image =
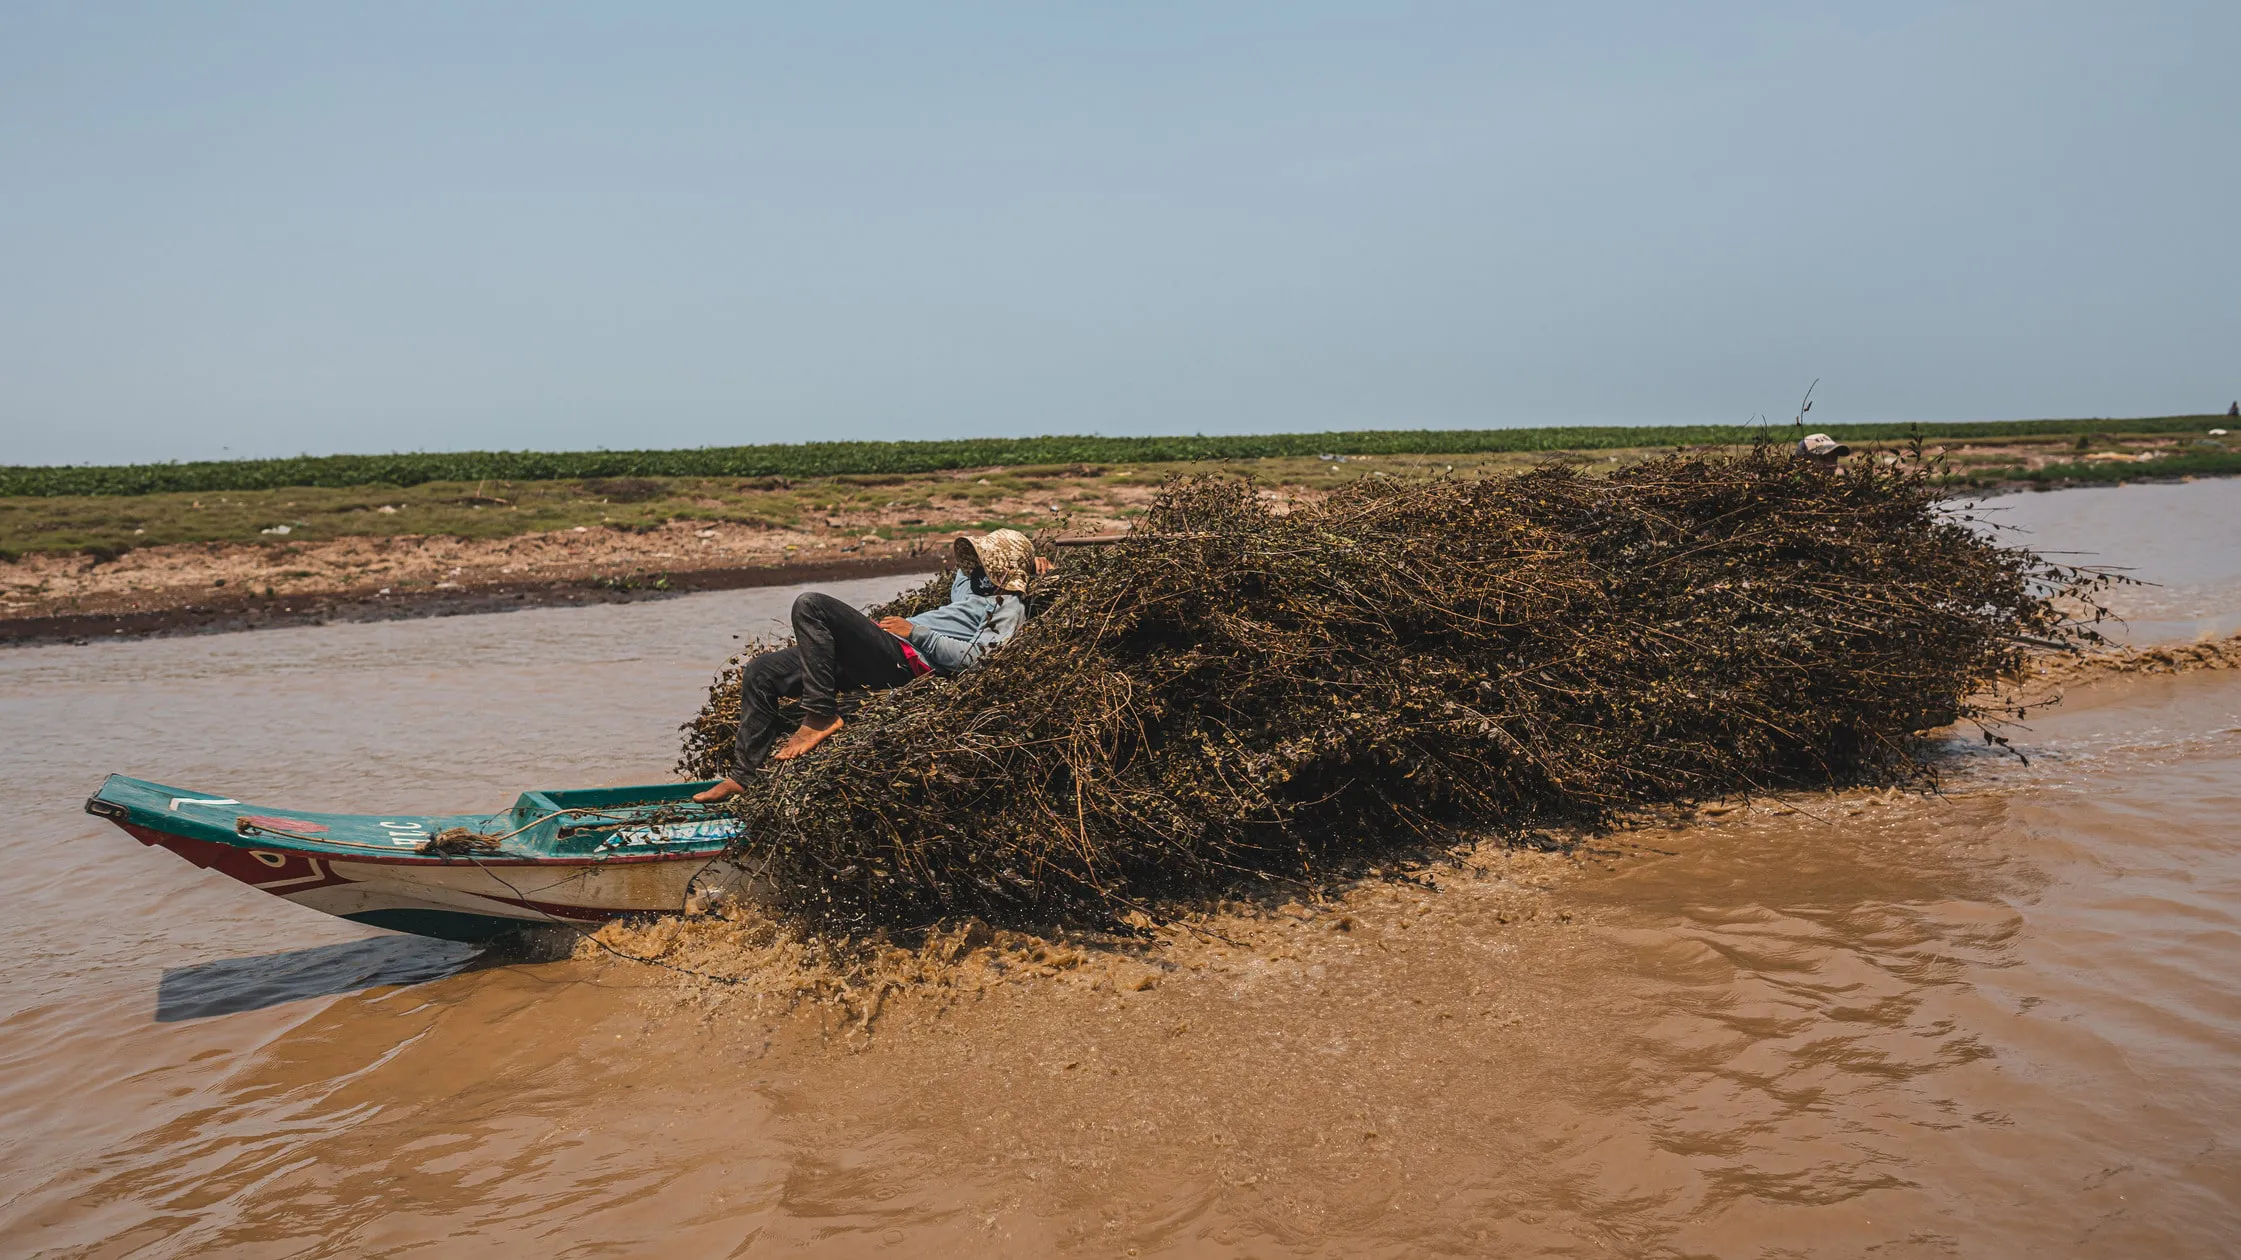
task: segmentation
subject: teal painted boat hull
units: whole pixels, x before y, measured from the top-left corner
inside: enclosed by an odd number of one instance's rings
[[[451,940],[478,941],[541,923],[588,927],[622,916],[683,912],[695,898],[763,896],[768,889],[759,872],[732,856],[740,836],[735,819],[689,800],[707,782],[523,793],[508,811],[468,815],[353,815],[253,805],[227,797],[112,774],[84,806],[139,840],[296,905],[376,927]],[[497,841],[489,851],[446,853],[423,851],[432,836],[457,828]]]

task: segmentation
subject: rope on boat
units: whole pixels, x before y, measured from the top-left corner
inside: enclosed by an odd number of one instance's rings
[[[477,832],[464,827],[449,828],[439,832],[416,847],[415,852],[442,855],[469,855],[479,852],[493,852],[505,841],[554,819],[566,816],[581,815],[617,819],[619,824],[631,821],[629,816],[618,817],[614,812],[583,807],[572,807],[549,813],[511,831],[496,835]]]
[[[634,815],[619,815],[612,811],[583,807],[572,807],[551,812],[511,831],[495,835],[478,832],[462,826],[445,829],[418,844],[413,851],[417,854],[444,856],[462,856],[496,851],[503,842],[556,818],[578,815],[611,819],[619,826],[636,820]],[[337,843],[332,837],[308,834],[254,822],[247,816],[236,818],[235,831],[244,837],[262,834],[320,844]]]
[[[495,852],[502,842],[501,838],[481,834],[464,827],[452,827],[438,832],[415,847],[414,852],[418,854],[432,854],[441,856],[464,855],[481,852]]]
[[[246,837],[262,834],[322,843],[332,843],[331,839],[324,837],[318,837],[285,829],[254,824],[246,817],[236,817],[235,830],[237,834]]]

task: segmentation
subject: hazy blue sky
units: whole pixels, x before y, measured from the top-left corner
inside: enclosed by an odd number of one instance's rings
[[[1209,432],[1786,418],[1807,381],[1822,377],[1816,419],[1937,419],[2221,411],[2241,381],[2241,4],[1260,4],[0,3],[0,463],[486,447],[571,448],[1053,432]]]

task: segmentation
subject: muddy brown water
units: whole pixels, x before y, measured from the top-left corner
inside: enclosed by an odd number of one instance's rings
[[[1957,747],[1945,798],[1817,797],[1648,834],[1588,860],[1494,853],[1433,883],[1365,885],[1326,905],[1227,920],[1170,953],[1153,987],[1065,979],[1007,984],[962,999],[894,1001],[869,1031],[820,1007],[788,1013],[686,992],[671,977],[618,962],[496,963],[462,947],[372,932],[282,904],[134,843],[77,806],[111,768],[269,803],[373,810],[494,808],[522,787],[661,778],[681,719],[734,634],[769,627],[790,592],[737,592],[634,605],[0,653],[0,781],[15,829],[0,905],[14,950],[0,977],[0,1254],[12,1256],[796,1255],[2232,1255],[2241,1215],[2241,675],[2128,678],[2086,687],[2028,732],[2029,768]],[[2127,596],[2142,638],[2190,637],[2241,611],[2241,482],[2013,496],[1996,504],[2042,546],[2087,547],[2170,583]],[[868,602],[890,581],[845,588]]]

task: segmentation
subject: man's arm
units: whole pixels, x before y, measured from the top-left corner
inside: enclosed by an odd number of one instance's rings
[[[918,646],[913,637],[919,632],[913,623],[904,618],[891,616],[880,619],[877,623],[881,628],[897,637],[913,641],[913,647]],[[970,574],[961,569],[956,571],[952,579],[950,604],[955,604],[973,596]]]
[[[978,665],[986,655],[1013,635],[1024,621],[1026,613],[1025,603],[1019,596],[1006,594],[997,598],[995,605],[981,631],[969,640],[915,628],[908,637],[912,645],[927,662],[945,673],[960,673]]]

